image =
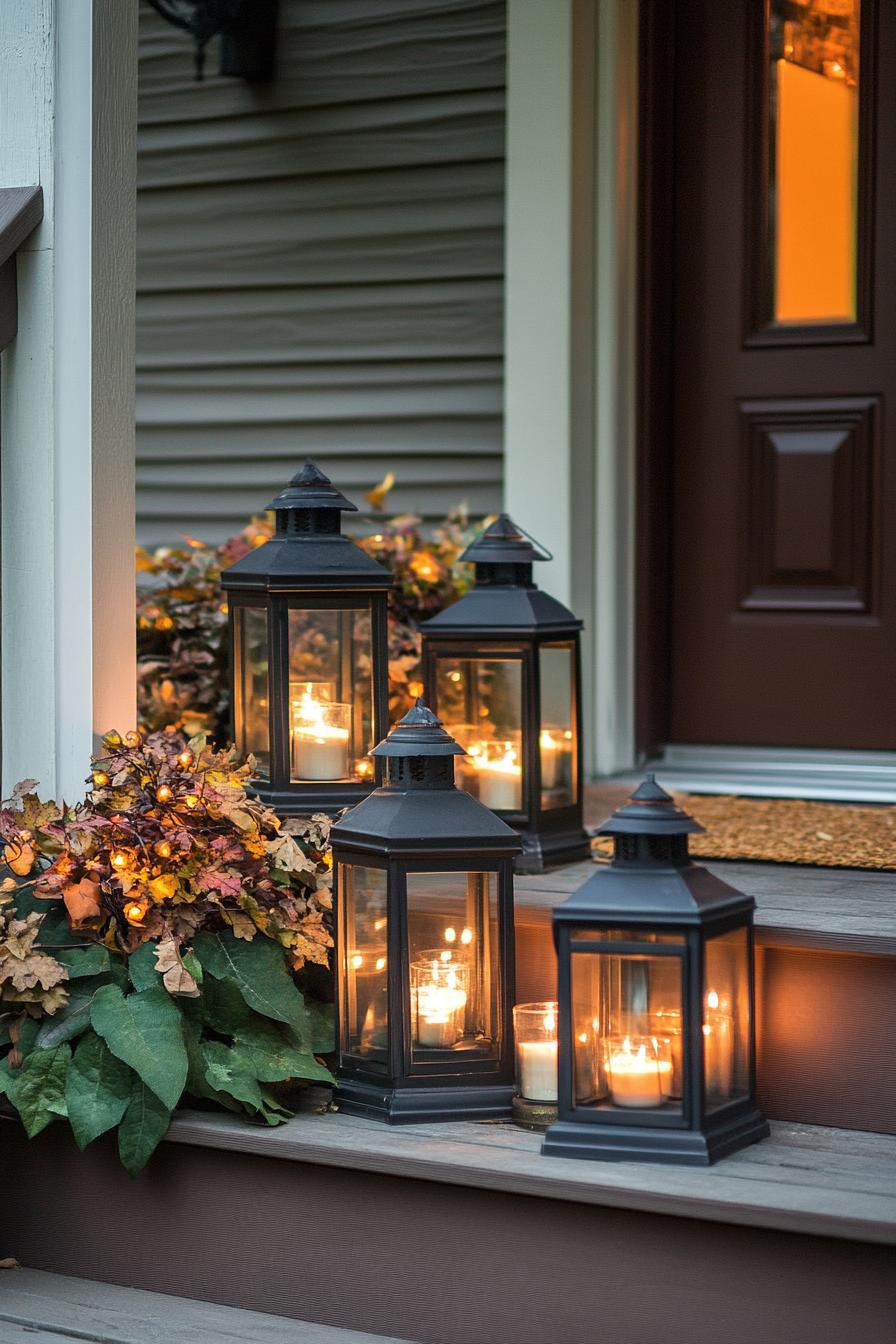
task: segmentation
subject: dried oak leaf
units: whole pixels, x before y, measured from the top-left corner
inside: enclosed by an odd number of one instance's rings
[[[191,997],[199,997],[200,991],[196,980],[183,964],[176,944],[173,938],[169,937],[160,941],[155,950],[156,966],[165,986],[170,993]]]
[[[66,884],[61,892],[73,929],[84,928],[102,917],[101,902],[101,890],[98,883],[88,878],[82,878],[79,882]]]
[[[235,937],[249,942],[254,938],[258,927],[248,915],[240,911],[221,910],[222,918],[230,925]]]

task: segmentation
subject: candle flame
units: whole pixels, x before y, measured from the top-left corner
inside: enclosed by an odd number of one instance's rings
[[[461,937],[461,943],[466,945],[472,942],[473,936],[473,931],[466,927],[462,930]]]
[[[455,928],[448,926],[444,932],[444,938],[446,942],[451,943],[455,941],[457,936]]]
[[[385,968],[386,962],[385,957],[377,958],[375,965],[377,971],[381,971]]]
[[[544,1029],[549,1032],[554,1032],[556,1028],[556,1016],[552,1009],[550,1009],[544,1014],[543,1021]]]
[[[707,1006],[711,1009],[718,1009],[720,1001],[718,993],[714,990],[710,990],[707,995]]]

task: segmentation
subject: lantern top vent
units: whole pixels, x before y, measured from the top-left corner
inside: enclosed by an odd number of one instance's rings
[[[404,757],[408,758],[453,756],[466,754],[464,749],[444,729],[440,720],[424,703],[422,698],[418,698],[415,705],[402,719],[385,739],[374,748],[372,754],[378,757]]]
[[[603,835],[644,835],[669,836],[701,832],[705,829],[692,817],[677,805],[671,796],[660,786],[651,772],[623,805],[616,810],[598,829],[597,833]]]
[[[332,485],[330,480],[311,459],[306,459],[304,465],[293,477],[288,484],[267,507],[276,513],[298,509],[302,510],[357,511],[357,507]]]
[[[501,513],[466,549],[458,559],[462,562],[493,565],[529,565],[534,561],[546,561],[552,558],[551,554],[525,532],[505,513]]]

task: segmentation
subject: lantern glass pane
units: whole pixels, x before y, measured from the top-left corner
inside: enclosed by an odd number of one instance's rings
[[[493,872],[411,873],[407,874],[407,912],[412,1062],[458,1064],[461,1059],[494,1059],[500,1052],[499,992],[501,980],[497,909],[497,875]]]
[[[518,659],[440,657],[436,663],[438,713],[447,730],[469,754],[457,761],[457,784],[494,811],[519,812],[523,805],[522,772],[522,662]]]
[[[539,648],[540,688],[540,723],[539,750],[541,770],[541,809],[546,810],[574,805],[577,797],[577,752],[575,738],[575,664],[574,643],[544,644]]]
[[[242,759],[251,754],[256,758],[256,778],[269,779],[270,760],[269,717],[269,664],[268,621],[266,609],[239,604],[234,608],[234,707],[234,738]]]
[[[290,609],[288,615],[290,774],[292,781],[353,781],[370,777],[372,767],[367,755],[373,745],[371,612],[369,607],[346,609]]]
[[[707,939],[705,946],[704,1020],[705,1102],[707,1112],[750,1094],[750,1014],[748,934],[746,928],[739,928],[718,937]]]
[[[364,1058],[366,1063],[386,1065],[388,1044],[387,875],[386,870],[358,865],[340,865],[338,879],[340,896],[339,953],[342,960],[341,1052]]]
[[[571,954],[571,986],[574,1104],[614,1114],[639,1110],[681,1114],[683,1086],[682,1035],[682,959],[676,955],[622,954],[590,952]]]

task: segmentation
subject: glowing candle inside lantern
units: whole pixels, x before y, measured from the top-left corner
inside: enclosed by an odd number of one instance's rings
[[[466,978],[467,965],[450,961],[449,951],[430,961],[413,964],[412,973],[414,982],[412,989],[416,1045],[425,1048],[451,1048],[463,1036],[465,1011],[468,995],[463,983]]]
[[[732,1085],[733,1059],[733,1018],[721,1001],[717,991],[709,990],[706,997],[706,1014],[703,1026],[706,1091],[724,1097],[730,1096]]]
[[[633,1108],[649,1108],[661,1106],[670,1090],[672,1075],[672,1060],[659,1057],[662,1043],[654,1040],[635,1042],[626,1036],[620,1048],[612,1049],[607,1064],[612,1101],[615,1105]]]
[[[487,807],[495,811],[518,811],[521,806],[521,783],[522,773],[516,750],[507,742],[503,747],[503,755],[494,757],[486,755],[484,751],[477,752],[471,749],[470,754],[477,778],[479,800]]]
[[[351,707],[346,704],[320,702],[307,688],[301,698],[292,702],[292,724],[293,774],[297,779],[318,781],[345,779],[349,773],[349,727]]]
[[[553,1038],[518,1042],[519,1083],[521,1096],[529,1101],[544,1102],[556,1102],[558,1098],[558,1044],[556,1036],[556,1013],[551,1008],[543,1016],[542,1025],[547,1036]]]
[[[571,775],[569,764],[572,747],[572,731],[545,727],[540,733],[539,740],[542,788],[552,789],[562,786],[567,786]]]

